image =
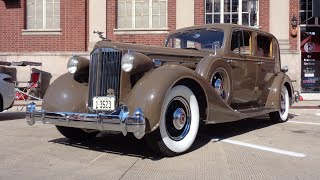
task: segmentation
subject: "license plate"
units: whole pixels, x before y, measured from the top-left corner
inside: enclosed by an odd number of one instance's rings
[[[105,96],[101,97],[94,97],[93,100],[93,110],[94,110],[111,111],[115,109],[115,96]]]

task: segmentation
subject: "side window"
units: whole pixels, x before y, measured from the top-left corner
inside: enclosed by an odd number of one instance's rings
[[[171,38],[169,39],[168,40],[166,47],[167,45],[167,47],[176,48],[181,48],[181,40],[177,38]]]
[[[252,43],[251,32],[239,30],[235,30],[232,35],[231,46],[231,51],[235,53],[246,55],[252,55]]]
[[[258,35],[257,38],[257,56],[267,57],[271,57],[272,59],[273,55],[273,51],[272,38],[262,35]]]

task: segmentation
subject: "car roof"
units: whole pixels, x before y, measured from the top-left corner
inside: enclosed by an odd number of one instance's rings
[[[178,29],[168,34],[168,36],[172,36],[170,35],[177,33],[182,32],[199,29],[211,29],[215,28],[225,30],[223,31],[228,31],[235,28],[248,29],[246,30],[254,31],[263,32],[261,33],[267,34],[273,37],[273,38],[275,37],[271,34],[267,32],[257,28],[248,26],[234,24],[224,23],[226,24],[218,23],[212,23],[214,24],[209,24],[193,26],[184,28]]]

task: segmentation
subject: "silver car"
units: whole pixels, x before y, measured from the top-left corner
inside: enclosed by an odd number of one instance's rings
[[[0,112],[9,108],[13,105],[14,100],[15,96],[15,88],[13,83],[12,82],[12,78],[11,76],[6,74],[0,73]]]

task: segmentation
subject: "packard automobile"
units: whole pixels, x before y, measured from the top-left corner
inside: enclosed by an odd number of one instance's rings
[[[47,124],[54,124],[60,133],[70,139],[83,140],[94,137],[101,131],[113,131],[122,132],[124,136],[131,132],[138,139],[145,137],[154,149],[166,156],[172,156],[187,152],[194,142],[198,133],[199,125],[229,122],[269,114],[271,120],[277,122],[285,122],[288,118],[289,106],[294,102],[295,96],[291,82],[281,65],[278,41],[274,36],[261,30],[243,26],[227,24],[212,24],[208,25],[190,27],[178,30],[169,34],[164,41],[164,47],[160,47],[112,42],[104,39],[97,43],[90,55],[90,59],[76,56],[71,57],[67,65],[68,72],[53,82],[47,91],[43,99],[42,110],[36,112],[34,103],[28,104],[26,117],[28,125],[33,125],[37,121]]]

